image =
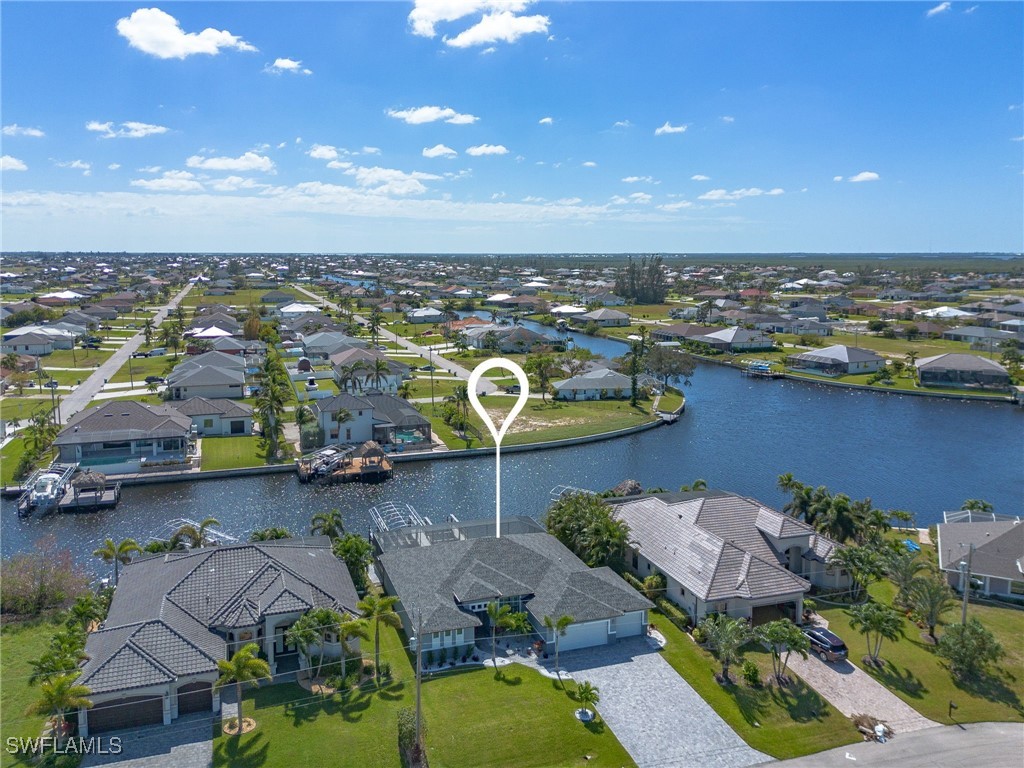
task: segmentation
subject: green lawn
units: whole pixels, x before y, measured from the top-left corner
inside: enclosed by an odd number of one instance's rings
[[[411,398],[429,398],[431,394],[431,383],[429,373],[420,373],[411,381],[407,382],[410,386]],[[453,380],[449,378],[435,378],[433,390],[436,399],[442,399],[447,396],[452,395],[458,386],[465,386],[466,382]]]
[[[20,437],[16,437],[0,450],[0,486],[13,485],[15,481],[14,473],[22,456],[25,452],[25,446],[24,439]]]
[[[87,349],[76,349],[74,350],[58,350],[49,355],[39,358],[40,366],[45,370],[49,367],[69,368],[73,367],[86,368],[94,368],[107,360],[113,353],[108,351]],[[80,372],[87,375],[87,371]]]
[[[165,376],[175,364],[174,356],[172,355],[141,358],[131,358],[108,380],[112,383],[123,383],[130,382],[133,378],[136,385],[143,388],[146,376],[152,375]],[[183,358],[179,355],[179,362]]]
[[[712,655],[695,644],[660,613],[651,611],[651,619],[666,638],[666,646],[661,652],[665,659],[730,726],[753,748],[780,759],[796,757],[860,741],[860,737],[852,723],[794,674],[788,673],[793,680],[788,688],[766,687],[754,690],[744,684],[721,686],[713,676],[721,667]],[[770,654],[762,650],[749,650],[745,656],[757,663],[765,680],[771,672]],[[737,668],[733,676],[740,675]]]
[[[44,390],[46,396],[32,396],[34,397],[9,395],[0,398],[0,419],[10,422],[17,420],[23,425],[27,423],[28,418],[35,412],[41,409],[48,412],[52,409],[52,405],[49,390]],[[32,389],[33,394],[38,390]],[[28,393],[29,389],[24,390]]]
[[[255,436],[239,436],[237,437],[218,437],[204,438],[202,442],[202,458],[201,469],[205,471],[257,466],[265,465],[265,457],[260,439]]]
[[[27,679],[32,670],[28,662],[39,657],[46,649],[58,625],[49,621],[42,620],[29,623],[4,625],[0,635],[0,677],[3,681],[0,691],[1,729],[3,738],[14,737],[34,738],[41,735],[46,718],[42,716],[25,716],[25,710],[38,698],[38,689],[27,685]],[[0,754],[0,767],[33,765],[30,761],[16,758],[3,750]]]
[[[968,354],[981,354],[975,350],[971,350],[969,343],[938,339],[920,338],[913,341],[888,338],[866,334],[856,334],[836,333],[829,337],[821,337],[822,347],[837,344],[873,350],[887,356],[901,358],[908,352],[914,351],[919,359],[941,354],[953,352]],[[774,337],[778,343],[799,343],[799,336],[790,334],[776,334]]]
[[[897,642],[884,641],[880,655],[886,666],[881,670],[864,667],[860,659],[866,652],[866,644],[862,636],[850,626],[846,608],[818,606],[818,612],[830,621],[830,628],[844,638],[851,650],[850,661],[865,670],[926,717],[940,723],[949,724],[955,721],[948,717],[950,700],[956,703],[955,722],[1001,721],[1020,722],[1024,717],[1024,629],[1024,611],[1016,608],[971,603],[968,616],[978,618],[999,640],[1007,654],[1001,665],[986,678],[967,684],[954,681],[944,661],[936,655],[931,644],[920,637],[922,630],[908,619],[904,619],[904,637]],[[890,605],[895,589],[889,581],[871,585],[870,592],[876,600]],[[946,623],[958,623],[960,618],[959,606],[945,615]],[[935,630],[941,638],[943,624]]]

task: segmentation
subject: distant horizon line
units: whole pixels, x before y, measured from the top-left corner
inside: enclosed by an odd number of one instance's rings
[[[573,251],[555,252],[436,251],[356,251],[342,252],[320,251],[226,251],[204,250],[137,251],[115,250],[95,250],[83,251],[30,249],[15,251],[0,250],[0,257],[35,256],[93,256],[98,255],[121,256],[143,256],[147,255],[166,256],[260,256],[273,257],[296,256],[367,257],[483,257],[487,258],[514,257],[596,258],[607,257],[659,256],[670,258],[743,257],[787,257],[794,258],[821,257],[889,258],[894,257],[932,259],[947,257],[960,257],[993,258],[1005,260],[1024,258],[1023,252],[985,251],[958,251],[936,252],[904,251],[777,251],[747,252],[733,251],[699,252],[644,251],[598,252]]]

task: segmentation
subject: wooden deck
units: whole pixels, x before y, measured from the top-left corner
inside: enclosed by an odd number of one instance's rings
[[[69,488],[58,503],[56,508],[58,512],[65,513],[84,512],[115,507],[119,502],[121,490],[121,484],[117,482],[114,486],[101,489],[80,490],[76,497],[75,490]]]
[[[389,458],[366,458],[358,457],[346,461],[327,474],[322,476],[307,475],[307,481],[320,482],[327,484],[334,484],[354,482],[376,482],[388,479],[393,476],[393,465]]]

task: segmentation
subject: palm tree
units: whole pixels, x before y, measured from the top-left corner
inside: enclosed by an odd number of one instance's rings
[[[680,488],[680,492],[698,492],[707,490],[707,482],[703,479],[698,478],[690,485],[685,485]]]
[[[569,615],[563,615],[557,618],[546,615],[543,618],[543,623],[545,627],[554,634],[555,644],[555,669],[556,675],[560,681],[559,652],[560,637],[565,635],[569,626],[573,624],[575,620],[573,616]]]
[[[321,636],[319,628],[308,611],[292,624],[286,632],[285,637],[287,644],[295,646],[301,656],[306,659],[307,669],[312,669],[312,661],[310,649],[320,642]],[[310,676],[315,678],[315,674]]]
[[[165,345],[171,347],[174,351],[174,356],[177,360],[177,352],[181,339],[177,326],[171,323],[168,323],[160,327],[160,341]]]
[[[905,606],[910,596],[910,589],[917,579],[919,573],[926,567],[925,562],[918,558],[916,554],[905,549],[901,546],[900,550],[891,549],[886,551],[882,558],[885,574],[897,588],[897,593],[893,602]]]
[[[375,644],[374,659],[374,669],[375,681],[379,686],[380,660],[380,629],[381,623],[388,627],[397,628],[401,626],[400,616],[394,611],[394,606],[398,601],[398,596],[379,596],[371,593],[366,595],[356,606],[368,622],[372,622],[374,626],[374,640]],[[417,638],[417,642],[421,642],[423,638]]]
[[[350,639],[369,640],[369,630],[368,621],[363,618],[354,618],[347,612],[342,615],[337,628],[337,633],[341,648],[341,659],[342,677],[347,676],[347,656],[353,649],[347,644]]]
[[[283,527],[268,527],[266,528],[254,530],[250,536],[250,542],[257,542],[287,539],[293,537],[289,530]]]
[[[468,418],[468,410],[470,406],[470,400],[468,392],[468,385],[459,385],[454,388],[453,394],[445,397],[445,401],[454,403],[458,412],[461,416],[460,427],[460,431],[465,437],[469,421]]]
[[[575,693],[576,700],[579,702],[582,708],[589,711],[592,706],[595,719],[599,716],[596,710],[596,705],[600,700],[600,691],[587,680],[577,685]]]
[[[210,528],[220,526],[220,522],[215,518],[211,517],[206,517],[198,526],[188,523],[182,526],[175,532],[175,536],[179,539],[187,543],[190,548],[201,548],[212,542],[206,535]]]
[[[796,490],[803,487],[802,484],[795,480],[792,473],[785,473],[778,476],[777,487],[784,493],[791,494]]]
[[[368,326],[371,334],[372,342],[375,347],[378,343],[378,336],[384,318],[381,310],[375,306],[371,311],[368,320]]]
[[[860,600],[864,592],[871,583],[881,578],[883,571],[883,566],[880,555],[871,547],[855,546],[847,546],[836,548],[829,558],[829,565],[849,572],[851,579],[851,598],[856,601]]]
[[[236,738],[240,737],[242,729],[241,721],[243,700],[242,699],[242,688],[244,684],[258,685],[260,680],[273,681],[268,663],[258,657],[259,647],[258,643],[248,643],[237,650],[231,658],[226,660],[222,659],[216,660],[220,676],[214,684],[214,689],[217,690],[234,683],[238,705],[239,720]]]
[[[898,521],[901,532],[908,524],[912,526],[914,521],[914,515],[912,512],[904,510],[891,510],[888,517],[892,520]]]
[[[701,625],[707,639],[709,646],[718,658],[722,666],[722,679],[724,683],[730,682],[729,673],[729,668],[731,664],[740,662],[742,655],[740,650],[744,644],[751,639],[750,629],[744,620],[730,617],[724,614],[717,614],[705,618]]]
[[[9,371],[13,372],[17,370],[19,359],[18,353],[13,352],[7,352],[0,360],[0,365]]]
[[[935,628],[944,613],[953,607],[955,603],[954,597],[948,586],[941,580],[931,577],[914,579],[909,590],[910,605],[929,629],[929,636],[936,642]]]
[[[883,640],[888,639],[894,641],[903,635],[902,620],[901,616],[888,606],[873,602],[868,602],[861,605],[853,606],[849,610],[851,616],[850,625],[866,636],[869,657],[874,664],[880,667],[879,653]]]
[[[326,607],[311,609],[307,614],[319,633],[318,643],[320,648],[319,659],[314,677],[319,677],[325,654],[324,650],[328,635],[337,633],[342,620],[342,616],[338,612]]]
[[[987,514],[991,514],[994,508],[992,504],[986,501],[979,499],[967,499],[961,507],[961,510],[966,511],[977,512]]]
[[[151,344],[154,328],[152,319],[147,319],[143,327],[143,331],[144,341],[147,347]]]
[[[93,555],[100,558],[106,563],[113,563],[114,569],[114,585],[117,586],[119,575],[119,564],[127,564],[131,561],[132,555],[142,551],[134,539],[126,539],[120,542],[116,542],[111,538],[107,538],[101,547],[93,551]]]
[[[510,605],[506,604],[501,604],[494,601],[487,604],[487,614],[490,626],[492,646],[492,663],[497,670],[496,657],[496,636],[499,629],[503,630],[512,628],[515,622],[511,615],[512,611]]]
[[[32,671],[27,681],[30,686],[76,671],[77,664],[87,658],[84,652],[85,634],[78,626],[70,625],[63,630],[56,633],[51,639],[49,647],[38,659],[28,661]]]
[[[311,523],[311,535],[315,536],[320,535],[326,536],[333,540],[337,539],[345,534],[345,528],[342,514],[337,508],[332,510],[315,514],[312,518]]]
[[[803,658],[807,660],[810,643],[808,637],[790,620],[785,618],[766,623],[760,627],[757,633],[758,639],[767,644],[772,655],[773,671],[776,681],[781,684],[785,679],[785,674],[791,653],[795,651]]]
[[[285,406],[290,398],[291,385],[281,380],[282,373],[278,369],[283,367],[278,357],[269,354],[264,365],[260,389],[256,399],[256,408],[259,414],[264,436],[268,444],[268,457],[273,458],[277,456],[279,442],[283,432],[282,418]]]
[[[372,362],[368,367],[365,381],[366,385],[372,382],[379,389],[382,384],[391,373],[389,361],[379,358]]]
[[[547,391],[551,379],[559,375],[561,371],[555,360],[551,355],[544,354],[540,354],[528,358],[523,369],[534,378],[541,393],[543,402],[546,402]]]
[[[294,418],[296,425],[299,426],[300,430],[308,424],[315,423],[316,419],[311,409],[305,405],[301,405],[296,409]]]
[[[827,504],[822,505],[819,519],[815,520],[817,529],[834,540],[842,543],[852,539],[857,531],[857,520],[849,497],[844,494],[838,494],[829,499]]]
[[[77,598],[69,610],[69,614],[66,622],[67,626],[77,628],[86,633],[93,623],[102,620],[104,613],[102,607],[96,597],[91,592]]]
[[[396,388],[396,393],[398,397],[407,400],[411,398],[412,394],[412,388],[410,382],[403,382]]]
[[[47,680],[40,685],[40,698],[27,709],[26,714],[56,715],[56,730],[59,739],[63,736],[65,727],[65,719],[64,714],[67,710],[93,707],[92,701],[87,698],[91,691],[87,686],[75,683],[80,673],[76,671]]]

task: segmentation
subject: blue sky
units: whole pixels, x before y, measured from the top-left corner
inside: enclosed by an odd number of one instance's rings
[[[4,3],[2,8],[3,248],[9,250],[496,252],[1024,251],[1024,14],[1020,3],[695,3],[529,2],[522,0],[369,3]]]

